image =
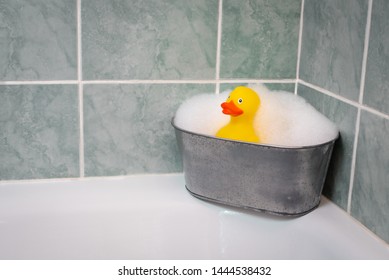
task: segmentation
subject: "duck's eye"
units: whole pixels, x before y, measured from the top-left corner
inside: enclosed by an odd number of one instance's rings
[[[243,101],[243,99],[241,98],[240,99],[239,97],[238,102],[240,105]]]

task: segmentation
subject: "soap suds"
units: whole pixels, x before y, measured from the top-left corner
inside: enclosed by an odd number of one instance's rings
[[[222,109],[220,105],[222,103],[226,100],[230,92],[229,90],[218,95],[212,94],[199,94],[187,100],[181,104],[176,113],[174,121],[175,125],[181,128],[198,134],[202,134],[214,136],[218,130],[229,122],[230,117],[222,113]]]
[[[336,138],[338,134],[338,130],[336,125],[318,111],[301,97],[285,91],[270,91],[265,86],[256,84],[247,86],[259,94],[261,101],[260,107],[256,115],[254,124],[255,130],[260,139],[263,144],[298,147],[301,146],[308,146],[320,144],[330,141]],[[225,101],[231,91],[226,91],[218,95],[212,94],[203,94],[197,95],[185,101],[179,108],[176,113],[174,121],[175,125],[182,129],[199,134],[214,136],[218,130],[229,122],[230,116],[223,114],[220,104]]]

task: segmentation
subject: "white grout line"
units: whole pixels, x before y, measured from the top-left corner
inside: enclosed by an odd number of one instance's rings
[[[78,80],[54,80],[52,81],[0,81],[0,85],[53,85],[72,84],[78,84]]]
[[[83,178],[84,176],[84,131],[83,108],[83,93],[82,70],[82,52],[81,29],[81,0],[77,0],[77,39],[78,43],[77,44],[77,60],[78,68],[77,72],[78,78],[78,95],[79,101],[78,99],[79,111],[79,169],[80,177]]]
[[[296,79],[274,79],[276,80],[268,79],[220,79],[220,83],[260,83],[267,84],[265,83],[280,84],[295,83],[296,81]]]
[[[361,110],[363,110],[375,115],[379,117],[383,118],[387,120],[389,120],[389,115],[385,114],[374,109],[366,106],[365,105],[361,105]]]
[[[83,84],[215,84],[220,83],[218,84],[227,83],[294,83],[297,81],[294,79],[274,79],[276,80],[268,79],[220,79],[216,80],[89,80],[83,81]]]
[[[81,84],[85,85],[92,84],[203,84],[242,83],[271,83],[276,84],[295,83],[297,79],[232,79],[205,80],[81,80],[77,79],[77,80],[39,81],[4,81],[0,82],[0,85],[40,85],[63,84],[72,84],[76,85]],[[81,76],[81,72],[77,74]],[[77,62],[81,64],[81,61]]]
[[[367,19],[365,31],[365,36],[363,57],[361,75],[360,89],[359,98],[359,104],[362,105],[364,92],[366,69],[367,60],[369,43],[371,22],[372,6],[373,0],[369,0],[368,5]],[[357,154],[357,150],[359,134],[360,126],[361,111],[362,107],[358,107],[357,118],[355,126],[355,130],[353,150],[352,157],[350,177],[349,191],[348,195],[347,212],[351,214],[352,195],[353,191],[355,175],[356,160]]]
[[[214,84],[217,82],[214,80],[85,80],[84,79],[83,84]]]
[[[218,23],[217,40],[216,59],[216,71],[215,75],[216,83],[216,88],[215,90],[216,94],[219,94],[220,90],[220,81],[219,83],[220,76],[220,59],[221,47],[222,27],[222,18],[223,0],[219,0],[218,19]]]
[[[350,177],[348,194],[347,205],[347,209],[346,209],[349,214],[351,214],[351,209],[352,197],[354,182],[355,173],[356,159],[358,140],[360,124],[361,109],[359,108],[358,108],[356,121],[355,124],[355,132],[353,144],[352,158],[351,162]]]
[[[365,83],[366,69],[369,45],[370,34],[371,20],[372,8],[373,0],[369,0],[368,4],[368,8],[367,21],[365,29],[365,35],[364,48],[362,65],[361,74],[360,90],[359,95],[359,103],[362,104],[363,102],[364,91]]]
[[[311,88],[324,94],[339,100],[350,105],[357,107],[360,105],[359,103],[348,99],[344,97],[337,94],[333,93],[330,91],[315,85],[300,79],[299,78],[298,83],[299,83],[306,86]]]
[[[77,0],[77,82],[79,85],[81,81],[82,83],[82,62],[81,53],[82,49],[81,40],[82,36],[81,31],[81,0]]]
[[[350,100],[346,98],[331,92],[318,86],[312,84],[303,80],[299,79],[298,82],[299,83],[317,91],[333,98],[355,107],[362,110],[366,111],[382,118],[387,119],[389,120],[389,115],[386,115],[386,114],[364,105],[352,100]]]
[[[296,74],[296,78],[295,89],[294,94],[297,95],[298,84],[297,82],[299,79],[300,64],[301,52],[302,41],[303,27],[304,9],[304,0],[302,0],[301,5],[300,20],[299,33],[298,44],[297,57]]]

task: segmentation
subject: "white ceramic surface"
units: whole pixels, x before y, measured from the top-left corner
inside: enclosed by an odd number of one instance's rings
[[[0,183],[0,259],[389,259],[389,246],[324,197],[319,208],[300,218],[277,217],[214,204],[192,197],[186,190],[183,176],[179,173],[174,175],[151,175],[101,179],[90,179],[58,182],[48,181],[17,183]]]

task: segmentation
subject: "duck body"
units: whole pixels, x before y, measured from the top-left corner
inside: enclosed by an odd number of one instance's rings
[[[217,132],[216,136],[221,138],[225,138],[233,140],[243,141],[250,142],[259,142],[259,138],[256,134],[252,123],[242,123],[233,119],[232,119],[229,124],[223,127]]]
[[[250,88],[239,86],[233,90],[225,102],[221,104],[224,114],[230,115],[230,122],[219,130],[216,134],[217,137],[249,142],[259,142],[260,140],[255,131],[254,124],[254,118],[260,104],[260,99],[257,93]]]

